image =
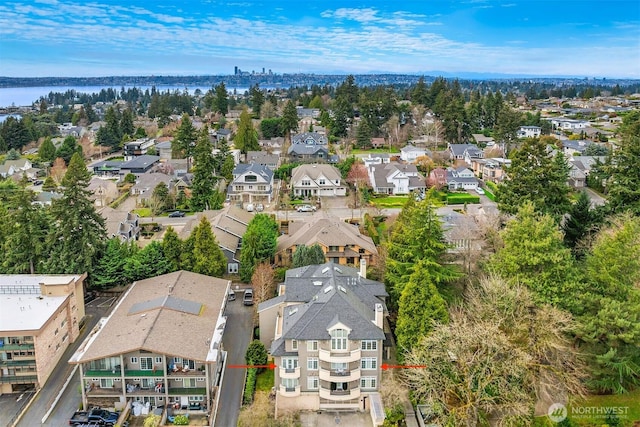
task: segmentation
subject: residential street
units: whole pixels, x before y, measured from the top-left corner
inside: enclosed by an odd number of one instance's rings
[[[252,337],[253,323],[252,318],[257,306],[244,306],[240,296],[234,301],[229,301],[226,310],[227,319],[225,332],[223,338],[223,346],[228,355],[225,363],[224,378],[219,394],[218,411],[214,427],[231,427],[237,425],[239,409],[241,405],[246,369],[228,368],[229,365],[238,364],[245,364],[245,352]],[[233,289],[236,290],[236,284],[233,284]]]

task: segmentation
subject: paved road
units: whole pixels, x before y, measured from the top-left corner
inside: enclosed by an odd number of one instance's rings
[[[591,201],[592,207],[604,205],[606,203],[606,199],[591,189],[586,187],[584,189],[588,195]]]
[[[237,425],[239,409],[241,404],[246,369],[228,368],[229,364],[245,364],[245,353],[252,335],[253,323],[253,316],[256,306],[243,306],[241,296],[234,301],[228,302],[226,310],[227,320],[225,332],[223,338],[223,346],[227,353],[223,383],[220,390],[219,397],[220,397],[215,427],[233,427]]]
[[[66,389],[55,410],[44,424],[41,423],[42,418],[50,407],[61,388],[73,369],[67,362],[85,338],[87,334],[95,325],[101,316],[105,316],[105,309],[87,305],[86,310],[88,315],[92,315],[87,320],[86,325],[81,335],[66,351],[46,383],[43,387],[17,425],[19,427],[48,426],[57,427],[68,424],[69,417],[78,407],[81,400],[78,387],[79,381],[77,374]]]

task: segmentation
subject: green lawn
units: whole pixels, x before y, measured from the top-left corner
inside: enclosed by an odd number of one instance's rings
[[[351,150],[351,154],[358,154],[379,153],[400,153],[400,149],[396,147],[391,147],[391,149],[388,147],[385,148],[367,149],[366,150],[362,149],[355,149],[355,148]]]
[[[137,214],[142,218],[150,217],[152,216],[151,209],[149,208],[137,208],[132,212]]]
[[[379,208],[402,208],[408,200],[408,196],[388,196],[386,197],[372,198],[371,202]]]
[[[269,392],[274,385],[274,370],[270,369],[267,369],[261,373],[257,376],[256,385],[256,391],[265,391]]]

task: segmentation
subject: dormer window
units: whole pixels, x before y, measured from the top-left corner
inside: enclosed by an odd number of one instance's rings
[[[257,182],[257,176],[255,175],[246,175],[245,178],[245,182]]]
[[[330,332],[331,340],[331,350],[347,350],[347,343],[348,331],[344,329],[336,329]]]

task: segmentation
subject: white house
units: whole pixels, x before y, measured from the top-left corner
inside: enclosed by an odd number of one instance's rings
[[[518,138],[535,138],[540,137],[541,133],[541,127],[535,126],[521,126],[517,132],[517,133]]]
[[[228,188],[228,194],[230,199],[235,201],[250,202],[254,202],[263,201],[267,203],[271,202],[273,187],[273,172],[268,166],[257,164],[239,164],[234,168],[233,175],[233,180]]]
[[[430,154],[427,150],[423,148],[419,148],[412,145],[408,145],[402,148],[401,147],[401,152],[400,157],[403,161],[412,163],[416,161],[420,157],[426,156]]]
[[[340,172],[336,167],[326,164],[304,164],[293,169],[291,181],[293,190],[295,196],[313,197],[326,196],[346,196],[346,188],[343,183]]]
[[[384,194],[408,194],[413,191],[424,191],[426,188],[425,178],[418,172],[416,166],[412,164],[402,164],[394,162],[371,165],[368,168],[369,179],[374,192]]]
[[[459,189],[472,190],[478,187],[478,181],[471,170],[465,167],[460,167],[456,169],[449,167],[447,170],[447,185],[450,190],[455,190]]]

